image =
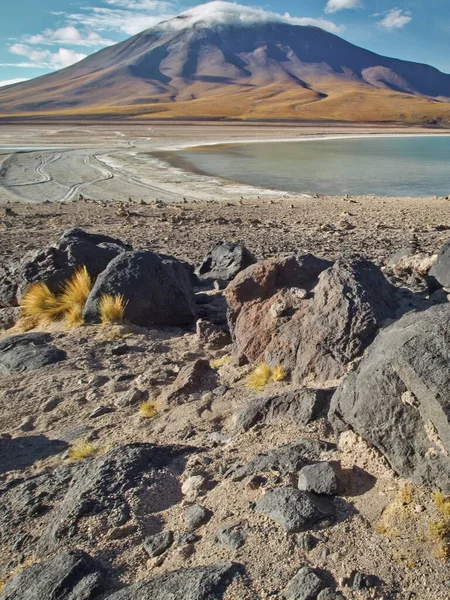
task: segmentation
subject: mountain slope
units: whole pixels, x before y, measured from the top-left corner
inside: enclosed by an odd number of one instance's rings
[[[203,20],[198,8],[111,47],[106,48],[63,70],[0,90],[0,114],[146,115],[160,117],[269,118],[323,119],[420,122],[450,122],[450,77],[430,66],[384,57],[353,45],[333,34],[316,27],[296,25],[280,22],[256,22],[249,24],[239,22],[213,23]],[[235,11],[239,11],[239,5],[230,5]]]

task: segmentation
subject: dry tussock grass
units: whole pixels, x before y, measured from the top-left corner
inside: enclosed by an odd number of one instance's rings
[[[122,295],[118,295],[114,296],[110,295],[102,295],[99,301],[99,312],[101,321],[103,325],[110,324],[121,324],[124,320],[124,314],[127,303]]]

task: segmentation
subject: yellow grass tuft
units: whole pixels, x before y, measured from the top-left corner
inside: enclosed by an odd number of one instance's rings
[[[71,310],[75,306],[80,306],[83,308],[90,293],[92,286],[92,281],[86,267],[84,266],[75,271],[75,272],[71,278],[63,285],[62,290],[58,297],[58,299],[65,312]]]
[[[79,326],[84,323],[83,316],[83,306],[79,304],[75,304],[66,311],[65,316],[65,322],[68,328],[74,328]]]
[[[114,296],[105,294],[100,297],[99,304],[99,312],[102,324],[113,324],[122,323],[124,319],[124,314],[127,303],[122,295],[118,295]]]
[[[273,369],[272,374],[272,379],[274,382],[278,382],[286,380],[287,374],[285,370],[281,365],[278,365]]]
[[[31,285],[22,298],[21,307],[23,317],[34,317],[44,321],[54,321],[60,319],[64,310],[57,296],[48,288],[47,284],[40,282]]]
[[[262,391],[270,381],[272,377],[272,370],[270,366],[263,362],[261,362],[247,378],[247,383],[250,388],[258,391]]]
[[[437,548],[435,553],[436,557],[445,560],[450,559],[450,496],[444,496],[441,492],[437,491],[433,493],[433,500],[441,516],[440,519],[431,523],[428,530],[429,536],[432,541],[437,542]]]
[[[21,302],[22,318],[17,325],[18,328],[32,328],[37,326],[41,323],[47,323],[64,320],[69,327],[73,327],[82,324],[82,311],[92,287],[92,281],[86,267],[82,267],[63,285],[60,294],[54,294],[44,282],[33,284],[25,294]]]
[[[35,328],[39,325],[39,318],[32,316],[22,316],[12,327],[7,330],[7,334],[14,333],[24,333],[29,331]]]
[[[433,494],[433,500],[439,511],[443,517],[450,517],[450,496],[445,496],[439,491],[435,491]]]
[[[157,409],[155,404],[149,401],[146,401],[141,404],[139,408],[139,412],[142,418],[153,418],[157,413]]]
[[[276,382],[280,382],[285,380],[287,376],[287,373],[284,368],[280,365],[271,368],[267,363],[261,362],[247,378],[247,383],[250,388],[259,391],[263,391],[265,388],[271,381]]]
[[[79,440],[71,447],[68,453],[70,459],[76,461],[83,460],[93,455],[97,454],[97,449],[92,443],[80,440]]]
[[[231,363],[232,359],[231,355],[224,355],[223,357],[216,359],[210,361],[210,367],[215,370],[216,370],[223,366],[227,365]]]

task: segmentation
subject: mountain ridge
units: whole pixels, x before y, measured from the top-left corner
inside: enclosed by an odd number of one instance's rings
[[[440,124],[450,122],[450,76],[429,65],[382,56],[354,45],[331,32],[309,25],[294,25],[282,22],[208,24],[201,20],[193,21],[189,12],[146,30],[120,43],[103,49],[64,69],[26,82],[18,83],[0,90],[0,114],[13,116],[28,115],[107,115],[176,118],[188,117],[245,119],[254,118],[270,119],[372,121]]]

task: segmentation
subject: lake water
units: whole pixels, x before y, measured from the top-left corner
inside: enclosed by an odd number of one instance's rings
[[[266,188],[315,194],[336,195],[348,193],[354,195],[407,196],[427,197],[436,195],[443,196],[450,195],[450,136],[408,136],[404,137],[381,137],[284,142],[239,143],[186,149],[176,153],[187,165],[204,174],[217,176],[238,182]]]

